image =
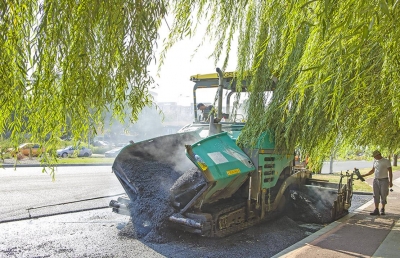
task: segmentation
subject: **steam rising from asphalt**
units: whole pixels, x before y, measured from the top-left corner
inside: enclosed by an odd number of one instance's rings
[[[136,197],[132,202],[130,206],[131,218],[131,224],[121,233],[147,241],[154,242],[164,242],[169,238],[165,236],[170,232],[165,230],[167,218],[175,212],[170,200],[170,189],[186,170],[195,167],[185,155],[185,144],[191,144],[198,140],[198,136],[190,134],[175,134],[155,138],[147,141],[136,143],[125,148],[117,157],[114,164],[114,169],[122,169],[128,180],[134,183],[138,190]]]
[[[164,115],[164,121],[159,109],[152,107],[145,107],[139,115],[138,120],[133,123],[127,120],[125,124],[121,124],[115,120],[109,127],[105,126],[105,130],[110,131],[110,132],[104,140],[112,142],[116,144],[121,143],[127,144],[130,140],[137,142],[147,140],[152,138],[175,133],[183,126],[192,122],[193,116],[193,112],[192,108],[173,105],[167,105],[162,103],[158,103]]]
[[[295,220],[298,220],[309,223],[330,223],[336,219],[332,216],[332,212],[333,204],[337,197],[337,191],[334,189],[330,189],[318,187],[311,186],[307,187],[303,187],[300,191],[296,190],[290,190],[291,206],[288,211],[288,216]]]

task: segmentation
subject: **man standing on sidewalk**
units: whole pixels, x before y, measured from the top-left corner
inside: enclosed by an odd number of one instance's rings
[[[380,152],[376,149],[373,153],[374,161],[372,170],[361,176],[364,177],[370,175],[374,173],[373,190],[375,209],[370,215],[379,215],[379,202],[381,202],[382,206],[380,213],[381,215],[385,215],[385,206],[387,202],[387,198],[389,191],[389,187],[393,187],[392,180],[392,169],[391,164],[389,160],[382,157]]]

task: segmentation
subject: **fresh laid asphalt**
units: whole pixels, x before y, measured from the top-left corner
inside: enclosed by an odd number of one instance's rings
[[[33,167],[19,166],[15,169],[12,167],[5,167],[0,170],[0,201],[1,205],[0,222],[4,222],[25,219],[36,218],[40,217],[101,208],[107,208],[110,201],[124,194],[124,190],[115,176],[112,172],[111,165],[101,166],[59,166],[55,168],[55,180],[53,181],[49,169],[43,173],[43,168],[38,166]]]

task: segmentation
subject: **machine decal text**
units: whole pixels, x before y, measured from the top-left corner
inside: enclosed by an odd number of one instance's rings
[[[229,170],[227,171],[227,175],[231,175],[238,174],[240,173],[240,169],[236,168],[238,169]]]

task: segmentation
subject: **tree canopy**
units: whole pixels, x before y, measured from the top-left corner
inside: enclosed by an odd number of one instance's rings
[[[134,121],[143,107],[151,104],[152,99],[149,90],[154,82],[147,70],[150,63],[155,59],[153,50],[155,46],[161,21],[166,14],[166,6],[161,2],[151,1],[44,1],[23,0],[0,2],[0,115],[0,132],[12,132],[11,138],[17,142],[23,133],[29,133],[33,141],[44,142],[45,138],[50,136],[49,144],[70,130],[77,140],[85,139],[90,131],[104,120],[104,110],[111,111],[115,117],[122,119],[126,117]]]
[[[262,131],[269,130],[273,132],[278,150],[285,152],[299,147],[310,156],[310,165],[318,169],[325,158],[333,152],[346,147],[367,146],[380,148],[388,154],[397,151],[399,136],[399,78],[400,71],[399,46],[400,32],[397,28],[400,9],[397,1],[356,1],[352,0],[336,1],[247,1],[199,1],[187,0],[175,5],[173,11],[176,18],[170,39],[172,43],[183,34],[191,35],[196,30],[189,27],[196,20],[208,20],[207,36],[218,41],[213,55],[216,60],[223,58],[225,66],[229,61],[228,55],[232,41],[238,38],[238,60],[237,69],[240,79],[250,75],[251,79],[248,121],[239,142],[243,144],[253,144]],[[272,87],[272,77],[279,78],[272,99],[267,108],[264,91]],[[196,12],[196,18],[187,15]]]
[[[252,144],[261,131],[271,130],[274,134],[278,150],[284,152],[300,146],[316,167],[332,150],[349,146],[374,146],[391,153],[398,150],[399,134],[399,79],[400,67],[399,48],[400,32],[398,28],[400,15],[399,0],[325,0],[305,1],[269,0],[265,1],[239,0],[216,1],[212,0],[147,1],[139,0],[113,1],[72,1],[68,0],[40,1],[29,0],[11,1],[0,2],[0,100],[2,111],[0,115],[0,132],[11,131],[14,138],[25,131],[40,140],[50,133],[55,138],[71,128],[75,134],[84,137],[92,125],[103,121],[102,111],[109,110],[117,117],[123,119],[127,116],[134,120],[142,108],[153,101],[148,91],[154,82],[147,70],[150,63],[157,60],[154,51],[156,47],[165,48],[158,62],[161,66],[169,48],[181,39],[195,34],[199,22],[206,22],[208,28],[203,40],[212,39],[218,42],[212,55],[216,63],[222,60],[225,69],[230,59],[229,54],[234,41],[238,40],[237,67],[239,79],[251,76],[249,107],[250,116],[240,139],[241,144]],[[167,15],[173,19],[168,39],[163,46],[156,45],[159,27]],[[272,77],[279,78],[272,100],[267,109],[264,91],[272,87]],[[128,115],[123,112],[127,102],[130,110]]]

